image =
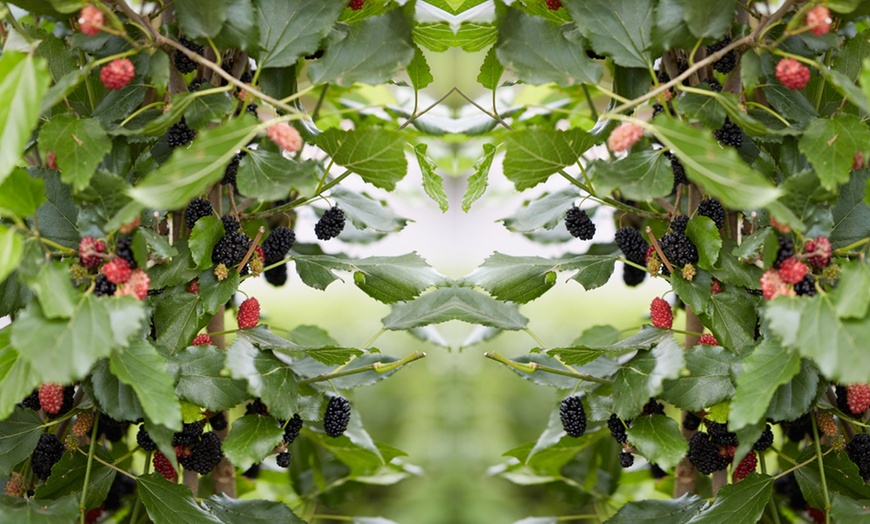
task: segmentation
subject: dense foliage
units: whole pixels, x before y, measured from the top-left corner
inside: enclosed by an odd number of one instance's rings
[[[0,513],[6,520],[153,522],[313,521],[364,485],[392,485],[419,471],[397,448],[372,441],[354,407],[353,389],[375,384],[426,354],[387,355],[373,346],[383,331],[404,331],[433,344],[443,343],[433,325],[457,319],[480,327],[465,345],[488,340],[505,331],[526,331],[537,344],[525,357],[485,354],[528,381],[556,390],[549,423],[536,441],[508,451],[491,472],[521,486],[545,485],[576,514],[529,519],[540,524],[564,519],[698,521],[848,521],[866,518],[869,488],[870,328],[870,174],[865,157],[870,158],[870,6],[856,0],[761,2],[666,0],[362,1],[238,0],[137,3],[66,0],[15,0],[1,5],[3,50],[0,60],[0,314],[10,320],[0,333],[0,476],[7,477]],[[371,192],[394,191],[409,171],[409,158],[420,169],[423,191],[445,212],[449,203],[441,172],[470,173],[460,207],[466,211],[485,195],[493,163],[528,200],[502,224],[536,243],[565,246],[555,258],[495,253],[470,275],[454,280],[439,274],[417,253],[356,259],[341,252],[349,245],[374,243],[408,223]],[[630,287],[661,278],[674,292],[650,302],[650,323],[627,335],[612,326],[593,326],[568,345],[547,348],[518,309],[558,285],[560,271],[589,291],[619,277]],[[345,275],[362,293],[392,308],[370,342],[355,348],[316,326],[269,327],[269,310],[238,290],[243,281],[258,277],[279,288],[292,278],[320,291]],[[483,57],[477,81],[487,93],[478,99],[455,87],[433,99],[420,92],[434,81],[426,56],[457,49]],[[458,96],[473,113],[444,111],[440,103]],[[370,192],[346,188],[355,178],[373,187]]]

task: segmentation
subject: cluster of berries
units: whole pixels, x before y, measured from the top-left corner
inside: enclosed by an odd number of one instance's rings
[[[150,279],[144,270],[139,269],[133,255],[132,244],[132,238],[128,236],[120,237],[117,242],[114,256],[108,254],[105,242],[90,236],[81,239],[79,246],[79,265],[86,270],[93,270],[99,268],[99,273],[95,279],[94,293],[98,296],[133,296],[140,300],[147,298]]]
[[[217,465],[223,457],[221,438],[213,431],[203,433],[204,420],[183,425],[183,429],[173,435],[172,444],[178,462],[187,470],[194,471],[202,475],[210,473]],[[153,460],[154,469],[173,483],[177,478],[177,473],[167,458],[160,452],[143,425],[137,434],[137,442],[145,451],[156,451]]]
[[[778,236],[779,247],[776,258],[772,268],[767,270],[760,279],[762,294],[765,300],[770,300],[779,296],[813,296],[816,292],[816,279],[813,275],[810,266],[816,269],[824,269],[831,263],[831,244],[828,238],[823,236],[807,240],[804,245],[804,254],[796,255],[793,240],[788,236]],[[809,264],[805,263],[800,259],[805,259]]]

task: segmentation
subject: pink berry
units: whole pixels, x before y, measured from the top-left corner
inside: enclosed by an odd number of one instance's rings
[[[64,400],[64,386],[59,384],[51,383],[41,384],[38,390],[38,396],[41,408],[48,414],[58,414],[62,408]]]
[[[608,139],[608,147],[613,152],[619,152],[627,150],[641,138],[643,134],[643,129],[639,126],[629,122],[625,122],[612,131]]]
[[[806,23],[807,27],[811,28],[811,32],[816,36],[821,36],[828,33],[833,20],[827,7],[823,5],[818,5],[810,10],[807,14],[806,19]]]
[[[718,346],[719,344],[715,337],[711,334],[702,334],[699,341],[699,345],[705,345]]]
[[[562,6],[561,0],[546,0],[547,7],[551,10],[557,10],[561,8]]]
[[[366,0],[351,0],[348,5],[349,8],[355,11],[362,9],[364,5],[365,1]]]
[[[712,281],[711,286],[711,293],[715,295],[716,294],[718,294],[722,292],[722,287],[720,282],[714,278]]]
[[[852,170],[856,170],[864,168],[864,153],[861,151],[858,152],[853,155],[853,163]]]
[[[106,263],[101,269],[102,274],[113,284],[122,284],[128,281],[131,275],[131,268],[129,264],[124,258],[117,257]]]
[[[785,283],[795,284],[801,281],[809,272],[807,265],[793,257],[789,257],[781,263],[779,270],[779,276]]]
[[[78,21],[82,33],[92,37],[99,33],[100,29],[104,24],[104,15],[96,6],[88,5],[81,9]]]
[[[124,283],[118,286],[114,296],[133,296],[140,300],[144,300],[147,298],[150,279],[145,271],[141,269],[137,269],[132,271],[128,280]]]
[[[192,346],[209,345],[213,345],[212,340],[208,334],[202,333],[204,334],[198,334],[193,340],[191,344]]]
[[[650,304],[650,314],[652,323],[655,327],[669,329],[672,327],[673,321],[673,314],[670,305],[664,300],[656,296]]]
[[[286,123],[280,123],[270,126],[267,132],[268,137],[281,148],[288,152],[296,152],[302,147],[302,138],[298,131],[293,127]]]
[[[766,300],[770,300],[779,296],[795,296],[796,294],[792,286],[783,281],[779,273],[776,269],[768,269],[762,276],[760,280],[763,297]]]
[[[866,384],[855,384],[846,387],[846,398],[848,406],[853,415],[860,415],[870,407],[870,385]]]
[[[258,300],[253,297],[247,299],[240,305],[237,318],[238,325],[240,329],[251,328],[256,326],[259,321],[260,308]]]
[[[810,71],[807,66],[792,58],[787,58],[780,60],[776,67],[776,77],[784,86],[791,90],[797,90],[802,89],[806,86],[810,79]]]
[[[154,454],[153,461],[154,470],[162,475],[168,480],[173,483],[177,481],[177,474],[172,465],[162,452],[158,451]]]
[[[808,262],[813,266],[817,268],[823,268],[830,264],[832,246],[829,239],[823,236],[820,236],[815,239],[807,240],[804,247],[805,249],[805,253],[808,257]]]
[[[755,471],[757,464],[757,457],[754,451],[750,451],[741,461],[732,474],[734,481],[739,481],[747,477],[747,476]]]
[[[118,90],[123,88],[128,85],[135,75],[135,68],[133,64],[129,59],[124,58],[120,58],[114,60],[102,68],[100,74],[100,80],[107,89]]]
[[[79,258],[81,265],[88,269],[92,269],[96,267],[101,263],[102,259],[101,255],[105,253],[106,249],[105,242],[96,240],[92,235],[84,238],[80,241],[79,248]]]

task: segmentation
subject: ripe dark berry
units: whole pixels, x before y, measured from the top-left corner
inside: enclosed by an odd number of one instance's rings
[[[227,428],[228,422],[226,416],[224,412],[219,412],[209,417],[209,423],[214,431],[221,431]]]
[[[634,463],[634,455],[629,452],[622,452],[619,454],[620,464],[622,468],[627,468],[631,467]]]
[[[129,264],[130,268],[134,269],[137,267],[132,248],[132,237],[128,236],[122,236],[117,240],[115,252],[118,257],[124,260]]]
[[[654,326],[659,328],[670,329],[673,323],[673,315],[670,304],[658,297],[655,297],[650,304],[650,311],[651,321]]]
[[[336,237],[341,233],[345,226],[345,216],[343,211],[337,206],[333,206],[323,214],[315,226],[315,233],[318,239],[322,241],[326,241]]]
[[[774,490],[789,499],[789,506],[796,511],[802,511],[807,507],[807,503],[802,493],[794,472],[790,472],[774,481]]]
[[[176,68],[180,73],[185,74],[192,72],[197,69],[197,63],[192,60],[186,55],[176,50],[174,53],[174,64]],[[179,43],[189,50],[197,54],[202,55],[204,51],[204,47],[189,40],[183,36],[179,39]]]
[[[136,436],[137,443],[143,450],[148,451],[155,451],[158,449],[156,443],[153,441],[145,428],[144,424],[140,426]]]
[[[807,275],[799,282],[794,285],[795,293],[799,296],[813,296],[816,294],[815,281],[812,275]]]
[[[286,444],[290,445],[299,435],[303,426],[303,422],[301,418],[298,414],[294,414],[292,418],[288,421],[284,431],[283,440]]]
[[[193,141],[197,135],[197,131],[188,127],[184,118],[182,120],[170,127],[167,133],[167,144],[173,149],[187,144]]]
[[[691,438],[689,444],[688,458],[693,465],[702,473],[707,475],[717,471],[726,469],[731,461],[719,454],[719,447],[712,443],[709,434],[702,432],[697,432]]]
[[[291,460],[291,452],[283,452],[278,454],[276,458],[276,462],[279,467],[285,468],[289,467]]]
[[[689,217],[684,215],[678,215],[672,219],[669,226],[670,230],[678,234],[684,234],[689,221]]]
[[[697,211],[698,215],[710,218],[716,225],[717,229],[721,229],[724,225],[725,221],[725,212],[724,208],[718,199],[712,198],[704,198],[699,204]]]
[[[202,88],[203,85],[208,83],[205,78],[198,77],[193,79],[187,87],[189,92],[193,92],[197,91]]]
[[[44,433],[40,435],[38,443],[31,456],[31,467],[34,474],[37,478],[44,481],[50,476],[52,466],[62,458],[64,451],[64,446],[54,434]]]
[[[733,123],[726,117],[723,127],[713,132],[715,137],[715,138],[725,146],[731,146],[738,149],[742,144],[743,138],[743,133],[740,127]]]
[[[684,266],[687,264],[696,264],[698,261],[698,253],[696,248],[689,238],[685,235],[673,231],[663,235],[659,241],[663,253],[670,263],[677,266]]]
[[[364,6],[365,0],[350,0],[349,4],[348,2],[348,7],[352,10],[356,11],[362,9]]]
[[[590,49],[586,49],[585,53],[586,53],[587,57],[594,60],[605,60],[606,58],[605,56],[597,54],[594,50]],[[549,0],[555,2],[559,1],[559,7],[561,7],[561,1],[559,0]]]
[[[259,321],[260,308],[258,300],[254,297],[250,297],[243,302],[239,307],[237,318],[238,325],[240,329],[256,327]]]
[[[175,483],[177,480],[177,473],[168,459],[164,456],[162,452],[158,451],[154,454],[152,462],[155,471],[161,474],[165,478],[171,482]]]
[[[44,411],[48,414],[58,414],[60,411],[63,404],[64,385],[52,383],[47,383],[41,385],[38,389],[39,402],[42,409]]]
[[[796,419],[789,421],[783,421],[779,423],[788,439],[794,442],[801,442],[808,435],[812,438],[813,433],[809,414],[804,414]]]
[[[333,438],[337,438],[343,434],[347,428],[351,413],[350,403],[344,398],[339,396],[333,396],[329,400],[324,417],[324,429],[327,435]]]
[[[268,283],[276,287],[283,286],[287,281],[288,276],[287,269],[287,264],[283,264],[267,270],[264,273]]]
[[[641,265],[645,263],[645,258],[647,250],[649,246],[638,230],[630,227],[624,227],[617,230],[615,236],[615,241],[627,260]]]
[[[722,424],[711,421],[707,421],[707,425],[708,433],[713,443],[721,447],[733,446],[737,446],[739,445],[736,434],[728,431],[727,424]]]
[[[251,245],[251,239],[241,232],[231,232],[222,237],[214,247],[212,255],[212,261],[216,264],[223,264],[229,268],[238,264],[242,261]]]
[[[648,416],[658,414],[664,414],[664,405],[652,398],[643,406],[641,416]]]
[[[41,409],[39,397],[37,388],[31,394],[26,397],[20,402],[20,406],[24,408],[31,409],[37,411]]]
[[[633,267],[635,266],[624,265],[623,270],[623,280],[626,285],[632,287],[636,286],[642,283],[647,274],[647,271]]]
[[[270,416],[266,405],[258,398],[253,401],[246,404],[245,414],[248,415],[254,414],[257,415]]]
[[[255,463],[247,470],[242,473],[243,476],[250,479],[256,479],[259,475],[260,465],[259,463]]]
[[[239,220],[235,217],[228,214],[221,217],[221,221],[224,227],[225,233],[229,233],[236,232],[241,228],[241,224]]]
[[[734,481],[739,481],[747,477],[747,476],[755,471],[757,464],[757,457],[754,451],[750,451],[740,462],[734,470],[732,477]]]
[[[776,258],[773,265],[774,268],[779,268],[782,262],[794,255],[794,243],[790,236],[778,236],[779,247]]]
[[[611,414],[607,423],[608,428],[613,438],[620,444],[625,444],[627,440],[626,428],[622,420],[615,414]]]
[[[120,508],[122,504],[122,498],[135,492],[137,487],[136,481],[125,475],[120,474],[115,475],[104,502],[102,508],[107,511],[114,511]]]
[[[236,179],[240,163],[240,161],[248,154],[244,151],[241,151],[236,154],[227,166],[221,184],[236,186]]]
[[[561,0],[546,0],[546,2],[548,9],[553,10],[557,10],[561,8],[562,6]]]
[[[862,433],[857,435],[847,444],[845,449],[850,460],[858,466],[860,474],[865,481],[870,481],[870,434],[866,433]]]
[[[738,57],[737,53],[733,50],[731,50],[721,58],[713,63],[713,68],[718,72],[726,74],[731,72],[736,65]],[[723,49],[731,43],[731,37],[725,37],[725,38],[705,48],[708,56]]]
[[[683,419],[682,426],[684,430],[693,431],[697,430],[701,422],[701,418],[700,418],[692,412],[687,411]]]
[[[662,469],[661,467],[654,463],[650,463],[650,470],[651,474],[654,479],[660,479],[668,476],[668,472]]]
[[[571,235],[581,240],[591,240],[595,233],[596,227],[588,215],[586,211],[574,206],[567,211],[565,221],[566,227]]]
[[[758,439],[753,445],[753,449],[760,451],[764,451],[772,445],[774,438],[770,425],[766,425],[765,429],[761,435]]]
[[[182,431],[174,434],[171,442],[172,446],[191,446],[198,442],[202,433],[203,429],[199,422],[192,422],[194,423],[183,424]]]
[[[281,226],[272,230],[262,245],[264,256],[264,261],[268,266],[284,259],[287,254],[294,244],[296,239],[294,231],[287,227]]]
[[[560,407],[560,417],[563,428],[568,435],[576,438],[581,436],[585,433],[586,427],[586,415],[580,397],[576,396],[568,396],[562,400]]]
[[[210,473],[217,465],[223,456],[221,441],[218,435],[213,432],[209,432],[202,435],[201,440],[192,447],[189,456],[179,460],[186,470],[191,470],[203,475]]]
[[[710,90],[717,92],[721,92],[723,88],[723,86],[715,79],[711,78],[706,81],[710,88]]]
[[[213,211],[212,205],[207,199],[201,198],[194,198],[188,205],[185,211],[185,220],[188,228],[192,230],[196,222],[201,218],[212,215]]]

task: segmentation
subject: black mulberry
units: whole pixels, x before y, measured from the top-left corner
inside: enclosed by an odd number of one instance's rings
[[[241,232],[231,232],[222,237],[214,247],[212,255],[212,261],[216,264],[223,264],[229,268],[238,264],[243,260],[252,243],[251,239]]]
[[[620,249],[628,260],[637,264],[645,264],[645,258],[649,245],[643,238],[639,231],[630,227],[622,227],[616,231],[615,237],[615,241]]]
[[[345,398],[338,396],[330,397],[324,417],[324,429],[327,435],[333,438],[337,438],[343,434],[347,428],[351,413],[351,409],[349,403]]]
[[[689,444],[688,458],[698,471],[706,475],[713,473],[713,472],[726,469],[730,462],[728,458],[722,456],[719,452],[719,448],[711,440],[709,434],[702,432],[697,432],[691,438]]]
[[[772,444],[774,440],[774,436],[771,429],[770,425],[766,425],[765,429],[757,440],[753,445],[753,448],[758,451],[764,451],[769,448]]]
[[[679,159],[670,150],[664,153],[669,160],[674,177],[674,181],[673,190],[675,190],[679,184],[688,185],[689,182],[686,176],[685,169]]]
[[[743,138],[743,133],[740,127],[733,123],[726,117],[723,127],[714,131],[714,137],[726,146],[731,146],[738,149],[742,144]]]
[[[235,188],[237,175],[241,160],[248,154],[244,151],[241,151],[235,155],[225,169],[224,176],[220,184],[229,185],[233,185]]]
[[[629,452],[622,452],[619,454],[620,464],[622,468],[627,468],[631,467],[634,463],[634,455]]]
[[[721,73],[726,74],[731,72],[737,64],[738,56],[734,50],[731,50],[718,60],[713,63],[713,69]],[[708,56],[723,49],[731,43],[731,37],[725,37],[725,38],[705,48]]]
[[[794,249],[794,243],[791,237],[787,236],[778,236],[779,247],[776,258],[773,265],[774,269],[779,267],[783,261],[793,256],[795,252]]]
[[[291,452],[283,452],[278,454],[276,458],[276,462],[279,467],[285,468],[289,467],[291,460]]]
[[[145,428],[144,424],[140,426],[136,436],[137,443],[143,450],[148,451],[156,451],[158,448],[155,442],[151,438],[149,434]]]
[[[858,466],[861,477],[866,481],[870,481],[870,434],[862,433],[857,435],[847,444],[845,449],[850,460]]]
[[[562,400],[560,407],[560,416],[563,428],[569,436],[577,438],[581,436],[585,433],[586,427],[586,415],[580,397],[576,396],[568,396]]]
[[[188,470],[191,470],[203,475],[210,473],[217,465],[223,456],[221,441],[218,435],[213,432],[209,432],[202,435],[201,440],[192,447],[189,456],[178,461]]]
[[[132,237],[128,236],[121,236],[116,243],[116,255],[121,258],[127,261],[131,269],[136,269],[137,267],[132,248]]]
[[[229,214],[221,217],[221,221],[224,227],[225,233],[229,233],[236,232],[241,228],[241,224],[239,220],[235,217]]]
[[[682,424],[683,429],[690,431],[696,431],[701,423],[701,419],[694,412],[687,411],[684,416]]]
[[[246,404],[245,415],[259,415],[268,416],[269,414],[267,406],[258,398]]]
[[[213,211],[212,205],[207,199],[201,198],[194,198],[188,205],[185,211],[185,220],[188,228],[192,230],[196,222],[201,218],[212,215]]]
[[[623,270],[623,281],[627,286],[632,287],[639,285],[643,282],[647,274],[647,272],[633,266],[624,265]]]
[[[197,69],[197,63],[192,60],[186,55],[176,50],[174,54],[174,63],[176,68],[180,73],[185,74],[192,72]],[[204,50],[204,47],[193,42],[182,36],[178,42],[187,49],[197,54],[202,55]]]
[[[595,233],[596,229],[595,225],[588,215],[586,211],[574,206],[567,211],[565,221],[566,227],[571,235],[581,240],[591,240]]]
[[[298,414],[294,414],[292,418],[287,423],[284,430],[283,441],[290,446],[299,435],[303,426],[303,422],[301,418]]]
[[[802,280],[794,285],[794,289],[797,295],[802,296],[813,296],[816,294],[815,281],[812,275],[806,275]]]
[[[686,235],[677,233],[672,231],[663,235],[659,242],[662,250],[665,256],[672,265],[683,266],[687,264],[694,264],[698,262],[698,253],[696,247]]]
[[[263,243],[262,246],[265,257],[265,264],[270,265],[284,259],[287,254],[294,244],[296,239],[294,231],[287,227],[282,226],[273,229]]]
[[[94,294],[97,296],[113,296],[116,290],[116,285],[110,282],[106,276],[101,274],[96,277],[95,281]]]
[[[287,281],[288,278],[287,263],[266,270],[264,274],[267,282],[276,287],[282,287]]]
[[[44,481],[50,476],[52,466],[58,462],[62,458],[64,451],[64,446],[54,434],[46,433],[41,434],[37,445],[32,454],[31,461],[31,467],[34,474],[37,478]]]
[[[704,198],[699,204],[697,211],[698,215],[710,218],[716,225],[717,229],[721,229],[724,225],[725,219],[725,212],[724,208],[718,199],[712,198]]]
[[[707,425],[708,433],[713,443],[721,447],[734,446],[738,446],[739,444],[736,434],[728,431],[727,424],[723,424],[711,421],[707,421]]]
[[[685,233],[689,219],[686,215],[678,215],[672,219],[669,225],[670,230],[676,233],[681,234],[685,234]]]
[[[20,404],[22,407],[38,411],[42,408],[39,400],[38,389],[35,389],[32,393],[23,399]],[[845,401],[845,395],[844,397],[844,403]]]
[[[167,133],[167,143],[173,149],[187,144],[193,141],[197,135],[197,131],[188,127],[185,120],[182,117],[182,120],[170,127]]]
[[[626,428],[622,420],[615,414],[611,414],[607,423],[608,428],[613,438],[620,444],[625,444],[627,440]]]
[[[203,431],[202,425],[198,422],[192,422],[194,423],[183,424],[182,431],[174,434],[171,442],[172,446],[191,446],[195,444],[199,441]]]
[[[326,241],[336,237],[341,233],[345,226],[345,216],[343,211],[337,206],[333,206],[325,212],[315,226],[315,233],[318,239],[322,241]]]
[[[209,423],[213,430],[217,431],[221,431],[227,428],[228,422],[226,416],[224,412],[219,412],[209,417]]]

